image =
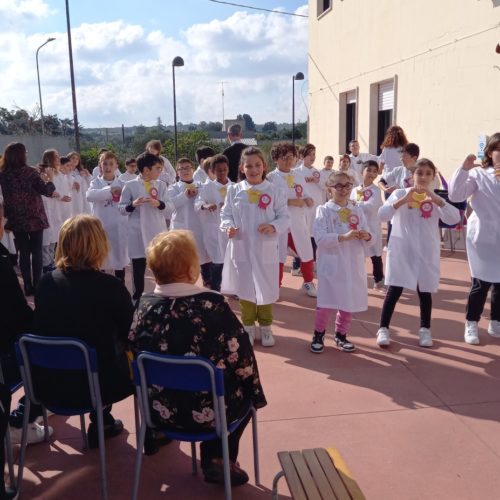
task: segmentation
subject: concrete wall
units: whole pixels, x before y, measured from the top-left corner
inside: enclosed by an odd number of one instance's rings
[[[309,140],[317,146],[318,157],[344,152],[340,142],[343,127],[341,93],[358,89],[357,134],[362,150],[376,153],[377,83],[392,78],[397,80],[395,122],[403,127],[410,141],[419,144],[422,156],[430,157],[447,178],[468,153],[477,151],[478,135],[500,131],[500,55],[494,51],[500,39],[500,0],[415,0],[409,1],[331,0],[331,9],[317,17],[317,0],[309,0],[309,93],[310,105]]]
[[[26,146],[28,153],[28,165],[34,165],[40,162],[42,157],[43,151],[47,149],[57,149],[62,156],[68,153],[72,150],[70,146],[70,137],[56,136],[43,136],[39,135],[35,136],[0,135],[0,154],[2,153],[6,145],[12,142],[21,142]]]

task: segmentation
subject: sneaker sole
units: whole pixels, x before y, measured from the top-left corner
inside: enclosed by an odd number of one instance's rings
[[[423,343],[419,342],[419,346],[421,347],[425,347],[426,348],[431,347],[433,346],[433,342],[429,343]]]
[[[310,349],[310,350],[312,353],[319,354],[324,352],[324,348],[320,349],[321,350],[315,349],[314,350],[311,346]]]
[[[466,339],[465,337],[464,342],[470,345],[479,345],[480,343],[479,339]]]
[[[377,340],[376,342],[379,347],[388,347],[390,344],[390,340],[379,341]]]
[[[491,337],[496,338],[500,338],[500,333],[497,333],[493,331],[490,331],[490,329],[488,329],[488,333]]]

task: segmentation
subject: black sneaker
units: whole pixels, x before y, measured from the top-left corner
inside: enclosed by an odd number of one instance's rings
[[[322,353],[324,350],[324,341],[325,331],[321,332],[319,332],[315,330],[313,335],[313,339],[311,343],[310,348],[311,352],[316,353]]]
[[[352,343],[347,340],[346,335],[347,334],[342,334],[338,332],[335,335],[335,341],[337,345],[338,348],[345,352],[351,352],[355,351],[355,347]]]

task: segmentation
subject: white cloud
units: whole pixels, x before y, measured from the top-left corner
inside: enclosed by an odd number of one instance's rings
[[[220,81],[227,81],[225,88],[225,117],[232,117],[239,113],[249,113],[258,123],[270,120],[289,121],[291,113],[291,76],[298,71],[307,72],[307,19],[273,14],[237,12],[228,18],[194,25],[183,32],[180,39],[174,39],[161,30],[146,32],[142,26],[118,19],[112,22],[85,24],[73,28],[72,34],[79,118],[83,126],[153,124],[159,115],[166,124],[172,122],[172,85],[171,60],[178,55],[184,58],[186,66],[176,69],[178,120],[185,123],[222,119]],[[38,101],[35,60],[35,50],[50,36],[57,38],[40,51],[40,73],[45,113],[57,113],[59,117],[72,117],[66,32],[25,35],[19,29],[0,31],[0,64],[4,77],[0,81],[0,106],[11,108],[15,104],[32,110]],[[16,6],[19,13],[28,4],[37,7],[42,16],[48,7],[40,0],[23,1],[0,0],[0,13],[5,3]],[[299,119],[305,119],[306,110],[299,95],[304,86],[296,83],[296,111]],[[307,13],[305,5],[296,12]]]
[[[53,12],[43,0],[0,0],[0,26],[4,25],[4,24],[37,18],[46,18]]]

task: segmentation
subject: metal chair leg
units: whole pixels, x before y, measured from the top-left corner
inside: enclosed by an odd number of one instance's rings
[[[229,457],[228,438],[228,434],[227,430],[223,432],[223,436],[221,436],[223,456],[224,476],[225,500],[232,500],[231,482],[230,473],[230,462]]]
[[[7,425],[5,437],[4,442],[5,454],[7,461],[9,474],[9,478],[11,487],[15,488],[16,484],[16,480],[14,470],[13,462],[12,444],[10,434],[10,427],[11,426]]]
[[[80,418],[80,426],[82,437],[84,451],[89,449],[88,442],[87,433],[85,427],[85,415],[81,413]]]
[[[272,500],[278,500],[279,497],[278,492],[278,482],[280,478],[284,476],[284,471],[279,471],[281,472],[277,473],[273,480],[272,489]]]
[[[25,457],[27,442],[27,431],[29,422],[29,418],[31,403],[30,399],[27,396],[25,399],[23,421],[23,426],[22,433],[20,454],[19,459],[18,471],[17,486],[17,490],[18,494],[20,494],[22,483],[24,469]]]
[[[258,485],[260,484],[260,471],[259,460],[258,439],[257,418],[257,414],[256,409],[252,407],[251,411],[252,413],[252,428],[253,446],[254,464],[255,484]]]
[[[136,457],[136,461],[134,473],[133,492],[132,496],[132,500],[137,500],[138,496],[139,483],[142,463],[142,458],[146,432],[146,423],[143,421],[140,428],[139,433],[137,450]]]
[[[195,442],[191,442],[191,448],[192,468],[192,475],[197,475],[197,457],[196,444]]]
[[[101,405],[100,407],[96,408],[98,437],[99,449],[100,465],[101,471],[101,492],[103,500],[108,500],[106,469],[105,454],[104,423],[103,422],[103,409]]]

